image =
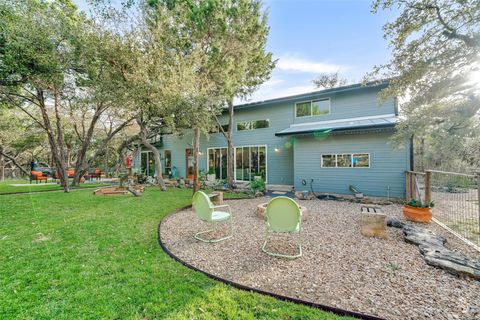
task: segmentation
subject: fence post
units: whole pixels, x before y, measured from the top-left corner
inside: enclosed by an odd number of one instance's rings
[[[479,217],[479,229],[480,227],[480,171],[478,171],[476,172],[477,190],[477,201]]]
[[[411,188],[411,185],[410,180],[411,182],[410,176],[410,172],[405,171],[406,183],[406,192],[405,197],[406,197],[405,201],[410,201],[411,196],[410,192]]]
[[[425,202],[427,203],[431,201],[432,191],[432,182],[431,175],[432,177],[432,172],[428,170],[426,170],[425,173],[425,182],[424,180],[425,186]]]

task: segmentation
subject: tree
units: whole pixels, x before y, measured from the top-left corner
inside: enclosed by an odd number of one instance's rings
[[[367,77],[391,78],[390,86],[382,92],[382,97],[395,96],[403,96],[401,110],[406,116],[400,125],[396,138],[405,138],[414,134],[419,136],[420,146],[432,146],[433,141],[444,145],[448,144],[450,150],[456,150],[456,144],[468,137],[469,130],[459,130],[466,125],[471,130],[480,109],[480,7],[478,1],[474,0],[457,1],[453,0],[438,1],[428,0],[375,0],[371,11],[398,9],[400,13],[394,21],[387,23],[384,27],[385,38],[389,41],[393,51],[393,57],[387,64],[378,66]],[[458,138],[445,140],[445,134],[434,136],[435,128]]]
[[[81,178],[99,155],[103,153],[111,139],[128,125],[134,119],[125,112],[120,112],[124,117],[110,118],[115,114],[121,114],[113,110],[122,105],[122,75],[111,63],[111,57],[117,54],[115,45],[119,41],[117,35],[111,33],[102,25],[80,14],[70,1],[59,1],[45,2],[37,0],[30,0],[20,3],[8,1],[1,5],[1,23],[0,59],[3,63],[0,69],[0,95],[2,100],[14,105],[31,117],[33,121],[46,132],[54,162],[65,192],[69,190],[67,169],[75,157],[75,173],[73,184],[78,184]],[[110,130],[102,140],[94,136],[98,129],[99,120],[109,118]],[[32,113],[32,107],[39,111]]]
[[[225,99],[225,104],[228,108],[228,128],[226,132],[215,113],[214,116],[219,130],[227,140],[227,183],[232,188],[234,179],[234,148],[233,144],[234,112],[233,101],[235,97],[244,98],[252,93],[263,83],[269,79],[276,62],[272,57],[272,53],[266,51],[266,43],[268,38],[269,28],[267,24],[267,15],[263,9],[261,1],[240,0],[242,1],[213,2],[216,10],[210,13],[212,17],[206,21],[215,21],[214,26],[209,26],[208,31],[215,34],[216,46],[211,58],[217,67],[212,69],[211,75],[219,90],[218,95]]]
[[[313,80],[311,81],[315,84],[316,88],[320,88],[325,89],[333,88],[345,85],[349,82],[348,81],[347,79],[340,76],[338,71],[334,73],[322,73]]]

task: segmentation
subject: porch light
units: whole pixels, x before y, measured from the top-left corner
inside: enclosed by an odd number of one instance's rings
[[[281,150],[279,148],[275,148],[274,150],[275,152],[279,152]]]

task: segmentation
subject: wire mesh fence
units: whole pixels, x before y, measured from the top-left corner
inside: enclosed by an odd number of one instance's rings
[[[6,168],[0,167],[0,181],[2,181],[12,179],[21,179],[26,177],[24,173],[18,168]]]
[[[473,246],[480,251],[480,213],[479,202],[480,198],[479,183],[480,179],[478,175],[473,175],[449,172],[431,170],[431,198],[435,203],[435,207],[433,210],[433,217],[443,226],[460,238]]]

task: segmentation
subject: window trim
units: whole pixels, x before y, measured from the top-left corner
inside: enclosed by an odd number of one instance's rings
[[[370,169],[371,167],[371,153],[365,152],[350,152],[348,153],[323,153],[320,155],[321,165],[321,169]],[[368,155],[368,166],[366,167],[357,167],[353,166],[353,155],[355,154],[364,154]],[[337,158],[338,155],[347,155],[345,154],[350,154],[351,160],[351,166],[349,167],[338,167]],[[325,156],[330,155],[334,155],[335,157],[335,166],[329,167],[325,167],[323,164],[323,158],[324,154]]]
[[[322,98],[310,100],[300,101],[295,103],[295,118],[304,118],[321,117],[331,115],[331,98],[329,97],[327,98]],[[325,101],[328,100],[329,102],[329,104],[328,113],[326,114],[317,115],[313,115],[313,102],[321,101]],[[297,116],[297,104],[301,104],[306,103],[309,102],[310,104],[310,115],[304,116]]]
[[[247,131],[245,132],[259,130],[269,129],[270,127],[270,119],[268,118],[266,119],[248,120],[237,121],[235,127],[235,131],[238,132]],[[247,129],[245,130],[238,130],[238,127],[239,123],[251,122],[255,122],[256,121],[267,121],[268,123],[268,127],[264,128]]]

